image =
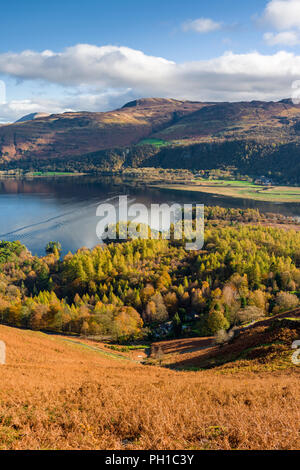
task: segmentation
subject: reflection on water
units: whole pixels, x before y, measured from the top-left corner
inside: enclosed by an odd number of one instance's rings
[[[43,255],[45,246],[49,240],[60,241],[63,247],[63,252],[74,251],[83,246],[92,247],[99,243],[96,234],[96,227],[99,220],[96,216],[96,208],[99,203],[106,201],[117,204],[119,195],[128,195],[130,200],[142,203],[149,207],[151,203],[190,203],[239,208],[257,208],[264,212],[276,212],[292,216],[300,216],[299,204],[287,204],[255,201],[225,197],[185,191],[163,190],[151,188],[127,186],[122,178],[80,176],[82,177],[68,177],[25,179],[21,180],[12,178],[0,180],[0,239],[21,241],[35,254]]]

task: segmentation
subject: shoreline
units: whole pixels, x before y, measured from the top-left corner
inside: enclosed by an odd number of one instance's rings
[[[199,186],[191,185],[180,185],[171,183],[169,184],[150,184],[149,187],[169,190],[191,192],[208,194],[221,197],[225,197],[237,199],[246,199],[261,202],[292,204],[300,204],[300,187],[284,186],[277,186],[267,187],[267,189],[278,189],[279,190],[284,188],[287,192],[294,189],[299,191],[299,195],[297,194],[295,198],[274,195],[271,193],[265,195],[261,192],[257,191],[257,193],[250,194],[246,192],[238,193],[241,187],[227,186],[222,186],[214,185],[216,186],[206,185]]]
[[[221,197],[236,200],[245,200],[270,203],[275,204],[300,204],[300,186],[274,185],[266,186],[249,183],[244,181],[220,180],[211,180],[198,182],[194,185],[189,179],[172,182],[163,178],[141,178],[137,175],[130,173],[123,173],[107,171],[91,173],[77,172],[36,172],[24,174],[10,173],[12,174],[4,174],[0,172],[0,180],[14,179],[23,180],[28,180],[48,178],[81,177],[88,176],[99,178],[105,177],[118,178],[124,178],[124,186],[135,186],[165,190],[180,191],[195,193],[201,193],[217,197]]]
[[[45,178],[66,177],[83,176],[88,176],[88,173],[74,173],[52,172],[46,173],[42,174],[1,174],[0,172],[0,180],[3,179],[13,178],[16,179],[26,179]]]

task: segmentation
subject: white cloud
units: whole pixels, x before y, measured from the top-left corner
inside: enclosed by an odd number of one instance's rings
[[[25,99],[23,100],[12,100],[6,103],[0,105],[0,123],[13,122],[25,115],[37,112],[52,113],[59,113],[69,110],[63,107],[60,103],[50,100],[35,100]]]
[[[41,53],[29,51],[18,54],[8,53],[0,54],[0,73],[21,80],[34,80],[36,84],[36,100],[12,101],[0,107],[0,120],[5,118],[9,120],[20,117],[24,114],[37,111],[50,112],[60,112],[68,109],[94,111],[101,111],[122,106],[125,102],[135,98],[156,96],[205,101],[271,100],[286,98],[291,96],[291,88],[293,81],[300,79],[300,55],[282,51],[272,55],[263,55],[257,52],[245,54],[236,54],[229,52],[213,59],[179,64],[159,57],[148,56],[142,52],[124,47],[106,46],[78,45],[57,53],[50,51]],[[64,93],[62,99],[47,97],[47,100],[42,100],[40,83],[56,84]]]
[[[294,31],[285,31],[287,32],[273,33],[265,33],[264,35],[264,39],[268,45],[273,46],[279,45],[294,46],[300,44],[300,36],[298,32]]]
[[[136,95],[132,94],[132,90],[108,90],[104,92],[99,91],[97,94],[74,92],[70,94],[67,93],[64,98],[60,100],[47,98],[47,99],[37,97],[34,99],[26,99],[12,100],[6,103],[0,104],[0,123],[13,122],[28,114],[37,112],[53,114],[66,112],[87,111],[95,112],[111,110],[118,107],[128,101],[135,99]]]
[[[182,26],[183,31],[193,31],[199,33],[207,33],[213,31],[218,30],[222,27],[221,23],[216,22],[208,18],[200,18],[198,19],[186,21]]]
[[[51,51],[47,51],[40,53],[28,50],[18,54],[8,53],[0,54],[0,72],[22,79],[41,79],[49,82],[67,85],[77,85],[94,84],[102,86],[113,87],[120,83],[137,82],[148,77],[149,84],[151,80],[151,71],[159,68],[163,71],[174,63],[163,58],[148,56],[142,52],[125,47],[107,46],[99,47],[87,44],[80,44],[69,48],[60,53],[55,53]]]
[[[262,17],[263,22],[267,23],[271,25],[277,30],[281,31],[293,29],[295,28],[300,29],[300,0],[272,0],[268,2]]]
[[[270,0],[267,4],[262,16],[259,21],[263,25],[271,26],[278,32],[268,32],[264,34],[264,39],[267,44],[271,46],[276,46],[281,45],[293,47],[300,44],[300,0]]]

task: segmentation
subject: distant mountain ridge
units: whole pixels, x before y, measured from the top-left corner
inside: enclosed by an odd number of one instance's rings
[[[300,105],[295,105],[290,99],[277,102],[198,102],[159,98],[143,98],[125,104],[122,108],[107,112],[68,112],[61,114],[46,115],[38,113],[24,117],[16,123],[0,127],[0,162],[25,161],[29,159],[33,161],[81,160],[90,154],[99,167],[103,163],[105,167],[140,165],[150,165],[180,168],[214,168],[231,165],[245,170],[253,168],[259,172],[273,171],[287,173],[292,171],[300,174]]]
[[[142,99],[117,110],[105,113],[81,112],[68,112],[61,114],[53,114],[44,118],[26,120],[5,126],[0,133],[0,154],[5,160],[20,159],[28,157],[39,158],[58,158],[68,156],[73,157],[100,150],[133,145],[157,132],[161,131],[179,119],[200,109],[206,104],[164,99]]]
[[[16,123],[29,121],[32,120],[47,117],[51,114],[47,113],[32,113],[27,115],[26,115],[21,118],[20,119],[16,121]]]

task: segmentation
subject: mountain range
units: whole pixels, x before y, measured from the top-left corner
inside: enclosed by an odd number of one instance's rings
[[[277,102],[197,102],[158,98],[146,98],[133,101],[119,109],[107,112],[70,112],[48,115],[36,113],[26,116],[15,123],[6,125],[0,127],[0,166],[15,165],[19,166],[29,161],[37,167],[45,162],[91,161],[98,167],[112,168],[128,166],[155,166],[196,169],[219,168],[226,166],[234,167],[243,172],[268,173],[297,182],[300,176],[300,105],[296,105],[290,99]]]

